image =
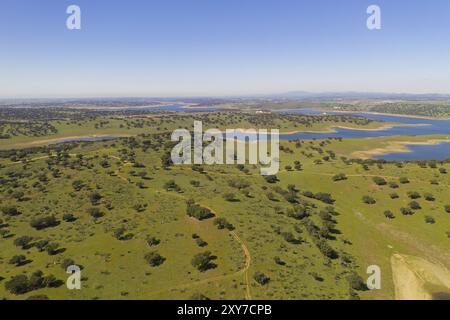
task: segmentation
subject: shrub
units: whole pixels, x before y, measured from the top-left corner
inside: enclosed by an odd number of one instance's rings
[[[91,216],[92,217],[95,219],[96,219],[100,218],[104,216],[104,213],[99,210],[101,209],[95,208],[89,208],[87,211]]]
[[[417,201],[413,201],[409,203],[409,207],[414,210],[418,210],[422,208],[421,207],[420,205]]]
[[[365,195],[367,196],[363,196],[362,201],[367,204],[371,205],[376,203],[376,201],[373,197],[369,196]]]
[[[286,264],[280,257],[276,256],[275,255],[274,260],[277,265],[281,265],[282,266],[286,265]]]
[[[158,253],[157,254],[156,250],[145,255],[145,259],[150,266],[155,267],[162,265],[166,259]]]
[[[384,213],[385,217],[389,219],[394,219],[395,217],[395,216],[392,211],[388,210],[387,209]]]
[[[98,192],[94,192],[90,194],[89,198],[93,206],[94,205],[98,205],[100,200],[102,199],[102,197]]]
[[[77,180],[72,183],[72,187],[73,187],[75,191],[80,191],[84,186],[84,185],[83,181],[79,180]]]
[[[9,264],[12,264],[17,266],[21,266],[25,264],[27,260],[25,256],[23,255],[15,255],[9,260]]]
[[[63,215],[63,220],[67,222],[73,222],[77,220],[77,219],[73,214],[67,213]]]
[[[339,256],[337,252],[332,248],[328,244],[327,242],[323,240],[318,240],[320,241],[316,241],[316,245],[323,255],[331,259],[337,259]]]
[[[332,180],[336,182],[339,181],[347,180],[347,176],[343,173],[339,173],[332,177]]]
[[[216,267],[216,265],[212,261],[216,259],[217,257],[212,255],[210,251],[205,251],[207,252],[200,253],[195,255],[191,261],[192,266],[194,267],[201,272],[204,272],[208,270]]]
[[[364,291],[368,289],[366,284],[363,280],[358,274],[354,273],[353,273],[347,277],[347,281],[349,282],[350,287],[354,290],[360,291]]]
[[[23,249],[27,249],[25,248],[29,247],[30,242],[34,239],[33,238],[29,236],[21,236],[23,237],[16,238],[14,241],[14,245],[22,248]]]
[[[390,182],[389,183],[389,187],[393,189],[395,189],[399,188],[399,186],[396,182],[392,181]]]
[[[383,186],[387,184],[386,180],[384,178],[380,177],[374,177],[373,180],[375,184],[379,186]]]
[[[450,205],[446,205],[445,207],[445,211],[448,213],[450,213]]]
[[[1,210],[4,215],[11,216],[17,216],[21,214],[21,213],[16,207],[12,206],[5,206],[7,207],[2,207]]]
[[[255,281],[259,284],[263,286],[268,284],[270,282],[270,278],[263,273],[258,271],[258,272],[255,273],[253,277]]]
[[[433,224],[435,223],[435,219],[431,216],[427,215],[425,218],[425,222],[429,224]]]
[[[431,194],[429,193],[425,193],[424,196],[425,200],[428,201],[435,201],[435,197]]]
[[[193,217],[199,220],[203,220],[214,217],[214,214],[208,209],[200,206],[196,204],[192,204],[188,203],[187,210],[187,215],[191,217]]]
[[[410,183],[409,179],[406,177],[401,177],[399,180],[401,184],[406,184]]]
[[[414,215],[414,211],[410,208],[408,208],[402,207],[400,210],[403,215]]]
[[[227,229],[231,231],[234,230],[234,226],[230,223],[228,222],[226,218],[220,217],[218,218],[216,218],[213,223],[219,229]]]
[[[64,250],[60,249],[59,244],[57,243],[49,243],[45,248],[46,252],[47,250],[48,255],[52,256],[57,254]]]
[[[31,221],[30,225],[37,230],[41,230],[59,225],[59,222],[54,215],[50,215],[52,216],[40,217],[42,218],[37,218]]]
[[[71,259],[64,259],[62,263],[61,264],[62,269],[65,271],[66,271],[68,267],[75,265],[75,261]]]
[[[150,247],[159,245],[160,243],[160,239],[158,239],[155,237],[151,236],[147,236],[147,243]]]
[[[421,198],[421,195],[417,192],[408,192],[408,197],[411,199],[417,199]]]
[[[265,176],[264,178],[266,181],[267,182],[272,184],[277,182],[278,180],[277,176],[275,175],[267,175],[269,176]]]
[[[398,199],[399,197],[400,196],[396,193],[391,193],[390,196],[391,199]]]
[[[45,240],[41,240],[35,243],[34,246],[35,247],[41,252],[45,250],[46,247],[49,243],[49,241],[44,239]]]
[[[63,282],[56,279],[53,275],[49,275],[45,277],[41,271],[35,271],[29,278],[25,275],[13,276],[10,280],[5,283],[5,288],[13,294],[18,295],[24,294],[31,291],[47,287],[54,288],[59,286],[63,284]]]
[[[24,294],[30,291],[31,291],[29,285],[29,284],[27,276],[23,275],[17,275],[19,276],[15,276],[10,280],[5,283],[5,288],[10,292],[13,294],[17,295]]]

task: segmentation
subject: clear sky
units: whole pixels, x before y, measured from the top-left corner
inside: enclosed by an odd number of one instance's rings
[[[223,95],[276,93],[291,91],[362,91],[373,92],[450,93],[450,1],[444,0],[155,0],[0,0],[0,97],[57,97]],[[66,8],[72,4],[80,5],[82,12],[82,30],[70,32],[66,27]],[[382,30],[371,31],[366,28],[367,7],[372,4],[380,5],[382,15]]]

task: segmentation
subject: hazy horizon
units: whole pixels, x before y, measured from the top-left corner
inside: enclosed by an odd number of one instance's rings
[[[433,5],[419,0],[385,1],[348,0],[337,3],[330,0],[306,1],[285,0],[212,2],[208,1],[103,1],[58,1],[44,0],[34,4],[24,0],[6,1],[0,13],[0,38],[6,50],[0,50],[0,99],[46,98],[151,97],[217,97],[269,95],[297,91],[317,93],[328,92],[397,93],[406,94],[450,94],[450,22],[445,14],[450,11],[450,3],[443,1],[433,1]],[[71,3],[81,7],[81,30],[67,30],[66,25],[66,9]],[[381,7],[382,30],[368,30],[366,24],[368,6],[375,3]]]

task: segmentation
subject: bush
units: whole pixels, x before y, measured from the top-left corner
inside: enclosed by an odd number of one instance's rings
[[[52,216],[48,216],[35,219],[31,221],[30,225],[37,230],[41,230],[52,227],[55,227],[60,224],[59,223],[54,215],[50,215]]]
[[[433,224],[435,223],[435,219],[431,216],[427,215],[425,218],[425,222],[429,224]]]
[[[374,177],[373,180],[375,184],[379,186],[383,186],[387,184],[386,180],[384,178],[380,177]]]
[[[84,183],[81,180],[77,180],[72,183],[72,187],[73,187],[75,191],[79,191],[84,187]]]
[[[17,266],[21,266],[25,264],[26,264],[27,259],[26,258],[24,255],[15,255],[9,260],[9,264],[15,265]]]
[[[445,208],[446,213],[450,213],[450,205],[446,205]]]
[[[200,206],[196,204],[192,204],[188,203],[187,210],[187,215],[191,217],[193,217],[199,220],[203,220],[214,217],[214,214],[208,209]]]
[[[147,243],[150,247],[159,245],[160,243],[160,239],[158,239],[155,237],[151,236],[147,236]]]
[[[67,222],[73,222],[77,220],[77,219],[73,214],[67,213],[63,215],[63,220]]]
[[[41,289],[47,287],[54,288],[59,286],[63,284],[62,280],[57,280],[53,275],[49,275],[44,277],[42,271],[35,271],[29,278],[25,275],[13,276],[10,280],[5,283],[5,288],[13,294],[18,295],[24,294],[34,290]]]
[[[272,184],[277,182],[278,180],[277,176],[275,175],[267,175],[269,176],[265,176],[264,178],[266,181],[267,182]]]
[[[65,271],[66,271],[68,267],[75,265],[75,261],[71,259],[64,259],[62,263],[61,264],[62,269]]]
[[[49,243],[49,241],[44,239],[45,240],[41,240],[35,243],[34,246],[35,247],[41,252],[45,250],[46,247]]]
[[[156,250],[145,255],[145,259],[150,266],[155,267],[162,265],[166,259],[158,253],[157,254]]]
[[[389,219],[394,219],[395,217],[395,216],[392,211],[388,210],[387,209],[384,213],[385,217]]]
[[[102,198],[102,197],[98,192],[94,192],[90,194],[89,198],[93,206],[94,205],[98,205],[100,201]]]
[[[410,183],[409,179],[405,177],[401,177],[399,180],[401,184],[408,184]]]
[[[429,193],[425,193],[424,196],[425,200],[428,201],[435,201],[435,197],[431,194]]]
[[[14,245],[22,248],[23,249],[27,249],[25,248],[29,247],[30,243],[33,239],[32,237],[28,236],[23,236],[14,240]]]
[[[253,277],[255,281],[259,284],[263,286],[268,284],[270,282],[270,278],[263,273],[258,271],[258,272],[255,273]]]
[[[358,274],[354,273],[353,273],[347,277],[347,281],[349,282],[350,287],[354,290],[360,291],[364,291],[368,290],[366,283],[363,280]]]
[[[391,193],[390,196],[391,199],[398,199],[399,197],[400,196],[396,193]]]
[[[231,231],[234,230],[234,226],[230,223],[228,222],[226,218],[218,217],[220,218],[216,218],[213,223],[219,229],[227,229]]]
[[[4,215],[11,216],[17,216],[21,214],[21,213],[16,207],[12,206],[5,206],[7,207],[2,207],[1,210]]]
[[[47,250],[48,255],[52,256],[57,254],[63,251],[59,246],[59,244],[57,243],[49,243],[45,248],[46,252]]]
[[[194,267],[201,272],[204,272],[217,266],[217,265],[211,262],[216,259],[217,259],[217,257],[212,255],[210,251],[205,251],[207,252],[200,253],[195,255],[191,261],[192,266]]]
[[[402,207],[400,210],[403,215],[414,215],[414,211],[410,208],[408,208]]]
[[[316,245],[323,255],[331,259],[337,259],[339,256],[337,252],[332,248],[328,244],[327,242],[323,240],[318,240],[320,241],[316,241]]]
[[[409,203],[409,207],[414,210],[418,210],[422,208],[421,207],[420,205],[417,201],[413,201]]]
[[[96,219],[100,218],[104,216],[104,213],[99,210],[101,209],[95,208],[89,208],[87,211],[91,216],[92,217],[95,219]]]
[[[10,280],[5,283],[5,288],[10,292],[13,294],[17,295],[24,294],[32,290],[29,286],[28,277],[24,275],[17,275],[19,276],[15,276]]]
[[[340,181],[347,180],[347,176],[343,173],[339,173],[332,177],[332,180],[336,182]]]
[[[408,192],[408,197],[411,199],[417,199],[421,198],[421,195],[417,192]]]
[[[399,185],[395,182],[391,181],[390,183],[389,181],[389,186],[390,188],[395,189],[399,188]]]
[[[274,260],[277,265],[281,265],[282,266],[286,265],[286,264],[280,257],[276,256],[275,255]]]
[[[376,201],[373,197],[369,196],[363,196],[362,201],[367,204],[371,205],[376,203]]]

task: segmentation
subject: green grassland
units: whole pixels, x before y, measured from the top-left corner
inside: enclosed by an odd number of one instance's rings
[[[353,152],[383,147],[386,138],[354,140],[281,141],[280,166],[276,181],[264,178],[254,165],[182,166],[168,165],[164,160],[172,145],[167,142],[171,128],[191,127],[194,119],[208,119],[208,126],[221,128],[232,123],[237,127],[254,127],[256,118],[244,115],[227,119],[227,114],[196,114],[157,118],[140,129],[128,123],[148,121],[141,119],[111,119],[97,130],[99,120],[54,123],[59,132],[51,137],[99,134],[126,134],[139,136],[111,141],[70,143],[13,152],[4,151],[0,160],[0,207],[16,207],[18,215],[1,214],[0,298],[21,299],[45,295],[51,299],[183,299],[198,298],[200,294],[211,299],[393,299],[395,295],[390,258],[395,253],[418,256],[450,267],[450,215],[444,208],[449,205],[450,163],[441,162],[396,164],[351,159]],[[62,283],[16,295],[7,290],[6,283],[18,275],[29,275],[38,270],[64,282],[67,278],[64,268],[67,258],[82,266],[82,290],[69,290]],[[360,284],[367,278],[366,270],[369,265],[379,265],[382,271],[382,290],[364,290]],[[285,131],[304,128],[293,121],[261,117],[261,127],[272,128],[274,124]],[[189,199],[213,213],[216,217],[200,220],[186,215]],[[216,257],[207,271],[199,271],[191,262],[194,256],[207,250]],[[43,138],[19,136],[1,142],[3,150],[35,141]],[[410,205],[410,192],[420,193],[417,202],[422,206],[410,215],[401,214],[401,209]],[[38,230],[30,225],[33,220],[54,215],[55,225]],[[319,122],[305,126],[310,130],[323,130],[343,123],[328,121]],[[152,267],[144,257],[155,251],[165,258],[162,264]],[[215,223],[219,217],[225,218],[234,228],[219,229]],[[15,245],[14,241],[23,236],[33,237],[25,248]],[[397,183],[397,187],[375,184],[374,176]],[[20,266],[9,263],[14,255],[24,255],[27,259]],[[58,248],[53,252],[44,246],[40,251],[36,244],[42,239]],[[363,196],[371,196],[377,203],[363,203]],[[90,214],[92,208],[98,209],[103,216],[94,217]],[[396,218],[390,220],[383,214],[390,209]],[[149,245],[148,236],[161,240],[157,244]],[[338,182],[332,178],[340,172],[346,177]],[[65,221],[64,214],[72,214],[77,220]],[[426,223],[425,216],[433,216],[434,223]],[[435,137],[415,137],[415,142]],[[318,193],[328,193],[332,199],[321,197]],[[425,200],[426,193],[432,194],[433,200]],[[197,236],[208,244],[200,246]],[[408,183],[399,183],[402,177],[408,178]],[[395,191],[399,198],[390,198]],[[256,275],[263,273],[265,281]]]

